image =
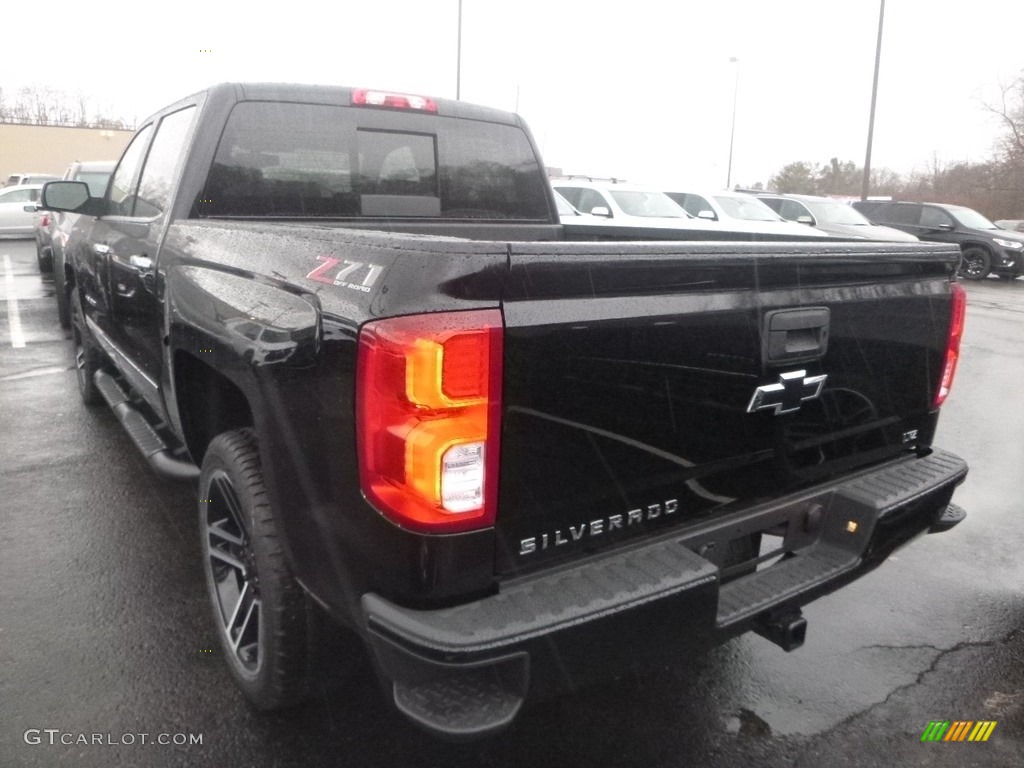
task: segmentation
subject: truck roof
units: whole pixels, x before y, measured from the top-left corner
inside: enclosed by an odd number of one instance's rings
[[[197,93],[205,93],[208,99],[215,102],[262,101],[296,102],[344,106],[351,106],[352,92],[363,86],[344,86],[282,83],[256,83],[226,82],[213,85]],[[466,102],[418,94],[431,98],[436,105],[438,115],[485,121],[510,125],[522,125],[519,116],[514,113]],[[404,92],[390,91],[386,89],[372,89],[387,93],[410,95]],[[168,111],[171,107],[166,107],[153,115]],[[181,101],[192,99],[197,94],[192,94]]]

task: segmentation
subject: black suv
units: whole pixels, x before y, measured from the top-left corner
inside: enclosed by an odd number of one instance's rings
[[[854,202],[853,206],[862,213],[873,223],[888,226],[908,232],[925,241],[952,243],[958,244],[962,252],[959,274],[966,279],[980,280],[992,273],[1004,279],[1014,279],[1024,273],[1024,234],[999,229],[982,215],[967,207],[945,204],[869,200]]]

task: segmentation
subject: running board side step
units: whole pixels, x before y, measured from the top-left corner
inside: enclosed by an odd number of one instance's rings
[[[141,412],[131,403],[128,396],[114,377],[104,370],[97,370],[94,375],[94,382],[108,404],[134,443],[154,470],[161,475],[174,480],[199,481],[200,469],[194,464],[175,457],[171,449],[164,441]]]

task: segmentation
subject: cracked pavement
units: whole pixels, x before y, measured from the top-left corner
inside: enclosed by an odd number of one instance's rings
[[[959,374],[940,423],[937,444],[966,457],[972,471],[954,498],[970,515],[950,533],[921,538],[856,583],[805,607],[808,629],[806,646],[789,655],[757,636],[747,635],[708,652],[636,650],[636,667],[615,680],[530,705],[513,728],[493,741],[465,745],[443,743],[422,735],[387,707],[367,673],[349,681],[328,669],[314,701],[297,711],[261,716],[242,703],[216,653],[198,559],[198,536],[190,489],[155,478],[111,415],[79,405],[68,343],[56,323],[51,284],[39,278],[32,241],[0,241],[0,252],[11,255],[27,346],[13,349],[0,311],[0,730],[0,766],[333,766],[666,766],[986,766],[1024,766],[1024,540],[1021,469],[1024,454],[1024,280],[967,284],[970,306]],[[201,732],[202,746],[180,747],[27,745],[22,737],[27,728],[56,728],[76,733]],[[920,743],[922,732],[931,720],[995,720],[998,724],[986,743]],[[341,644],[332,654],[338,668],[351,665]]]

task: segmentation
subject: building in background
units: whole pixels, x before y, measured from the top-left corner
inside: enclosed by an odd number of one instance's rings
[[[117,160],[135,131],[112,128],[85,128],[57,126],[0,123],[0,179],[5,179],[12,174],[25,173],[38,173],[51,174],[60,177],[71,163],[77,160]]]

